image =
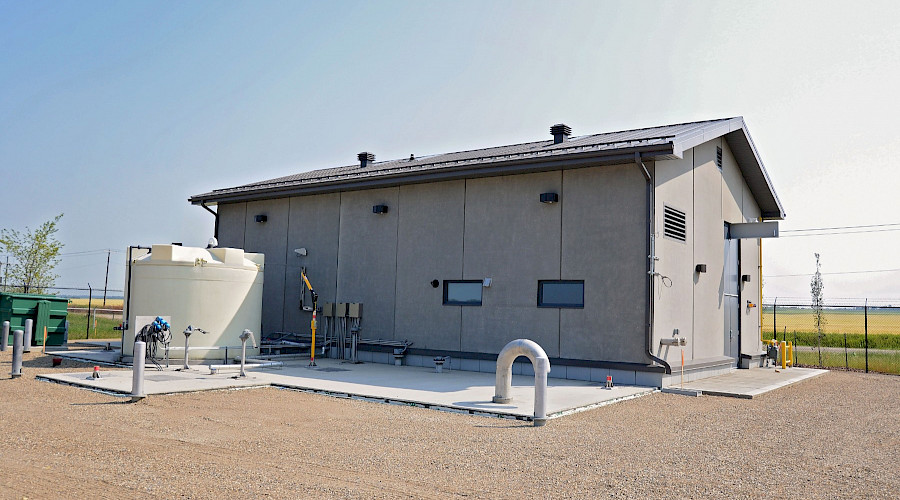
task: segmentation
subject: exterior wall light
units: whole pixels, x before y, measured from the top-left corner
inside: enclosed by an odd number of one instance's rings
[[[745,274],[741,276],[741,281],[747,283],[748,283],[751,281],[751,277],[749,274]]]
[[[372,210],[374,214],[386,214],[388,211],[388,206],[386,205],[375,205]]]
[[[540,202],[542,203],[551,204],[559,202],[559,196],[557,193],[549,192],[540,194]]]
[[[260,223],[265,223],[267,220],[267,215],[263,214],[260,214],[255,216],[255,222]]]
[[[707,265],[705,264],[697,264],[694,270],[698,273],[706,273],[707,271]]]
[[[484,278],[482,284],[484,288],[490,287],[492,283],[492,278],[488,277],[486,278]]]

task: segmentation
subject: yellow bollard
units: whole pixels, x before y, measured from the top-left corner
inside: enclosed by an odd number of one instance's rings
[[[793,347],[792,342],[788,342],[787,345],[787,358],[788,358],[787,362],[792,368],[793,366],[793,358],[794,360],[793,351]]]
[[[786,343],[787,342],[783,341],[780,343],[780,347],[781,361],[782,369],[786,369]]]

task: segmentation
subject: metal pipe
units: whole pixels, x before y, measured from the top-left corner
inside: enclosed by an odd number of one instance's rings
[[[246,364],[242,367],[239,365],[230,364],[220,365],[209,365],[210,370],[210,374],[216,374],[220,371],[225,370],[240,369],[243,371],[254,369],[276,367],[283,367],[283,362],[277,361],[268,361],[262,362],[257,363],[250,363]],[[255,361],[253,358],[248,361]]]
[[[648,216],[648,235],[647,246],[648,256],[647,271],[648,277],[647,322],[646,349],[645,354],[653,361],[663,366],[667,375],[672,373],[671,367],[665,360],[654,355],[652,351],[653,346],[654,320],[654,290],[656,273],[655,268],[655,183],[653,177],[641,159],[641,154],[637,151],[634,155],[635,162],[640,168],[646,181]]]
[[[31,347],[33,335],[33,320],[29,318],[25,320],[24,327],[25,328],[24,333],[23,346],[23,350],[27,353],[31,351]]]
[[[141,341],[136,341],[134,344],[134,353],[141,352],[140,356],[134,356],[133,365],[133,379],[131,397],[131,402],[136,402],[145,397],[144,387],[145,349],[145,342]]]
[[[6,351],[8,343],[8,339],[10,327],[10,321],[4,321],[2,325],[2,338],[0,338],[0,351]]]
[[[12,362],[11,377],[14,378],[22,377],[22,366],[23,348],[22,341],[23,343],[24,332],[21,330],[15,330],[13,336]]]
[[[495,403],[507,403],[512,400],[511,395],[512,364],[517,357],[526,356],[532,363],[535,373],[534,426],[542,426],[547,422],[546,407],[547,377],[551,369],[549,359],[544,350],[536,342],[526,339],[518,339],[510,342],[504,347],[498,355],[495,381],[495,395],[492,400]]]

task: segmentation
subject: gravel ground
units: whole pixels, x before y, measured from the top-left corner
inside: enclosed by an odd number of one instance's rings
[[[35,380],[35,374],[56,370],[84,370],[89,366],[65,360],[61,368],[50,368],[50,358],[37,353],[26,354],[23,378],[9,379],[11,351],[0,353],[0,496],[4,498],[245,498],[249,497],[294,498],[519,498],[746,497],[830,498],[843,497],[896,498],[900,495],[900,377],[834,372],[748,400],[704,396],[695,398],[660,393],[556,419],[539,429],[519,421],[462,415],[410,407],[371,403],[269,388],[150,397],[133,405],[113,396]]]

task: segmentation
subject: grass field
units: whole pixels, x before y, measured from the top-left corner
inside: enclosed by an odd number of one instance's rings
[[[107,316],[96,315],[96,327],[92,321],[89,339],[98,339],[121,338],[121,332],[113,329],[113,327],[118,326],[121,321],[121,317],[112,318]],[[67,317],[69,324],[69,340],[76,340],[88,338],[86,329],[88,322],[87,314],[69,313]]]
[[[778,307],[776,317],[771,306],[764,306],[762,311],[763,331],[772,333],[773,329],[777,328],[779,335],[786,329],[789,333],[794,331],[801,332],[815,332],[813,310],[809,308],[798,308]],[[825,309],[824,315],[826,323],[824,329],[826,333],[865,334],[865,317],[863,309],[848,308],[846,309]],[[883,334],[900,335],[900,308],[870,308],[868,312],[868,334]]]
[[[866,358],[864,353],[856,352],[848,352],[845,357],[845,352],[828,352],[822,351],[822,368],[848,368],[852,370],[864,370],[866,366]],[[870,372],[875,372],[900,375],[900,354],[896,351],[885,351],[869,350],[868,363]],[[798,349],[795,357],[798,365],[811,366],[819,366],[819,355],[816,350]]]

